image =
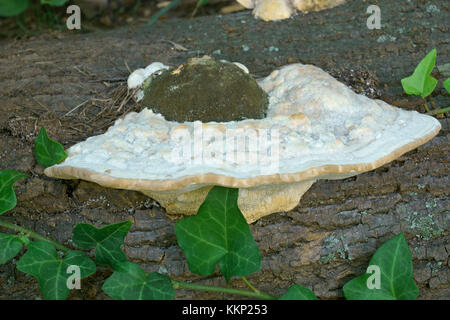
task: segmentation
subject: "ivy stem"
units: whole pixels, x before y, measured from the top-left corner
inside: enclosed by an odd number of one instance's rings
[[[428,105],[426,101],[424,101],[424,106],[426,110],[427,113],[430,112]]]
[[[34,239],[46,241],[50,243],[58,249],[63,251],[66,252],[70,250],[70,249],[64,246],[57,242],[45,237],[38,234],[32,231],[16,225],[0,220],[0,226],[2,226],[6,228],[14,230],[14,231],[23,233],[29,237]]]
[[[157,20],[167,12],[177,5],[180,1],[181,0],[172,0],[168,5],[164,7],[152,16],[148,22],[147,21],[147,25],[150,25],[157,21]]]
[[[260,291],[253,286],[244,276],[241,276],[241,278],[246,285],[254,292],[259,293]]]
[[[445,113],[450,112],[450,107],[446,107],[448,108],[437,109],[439,110],[433,110],[426,113],[429,115],[433,115]]]
[[[201,5],[201,3],[204,1],[200,0],[197,0],[196,6],[194,10],[191,15],[191,18],[193,18],[196,14]]]
[[[244,290],[229,288],[213,286],[200,285],[191,283],[182,282],[174,280],[170,280],[174,289],[185,289],[205,291],[209,291],[226,293],[246,296],[263,299],[268,300],[274,300],[278,298],[270,295],[259,291],[255,292]]]

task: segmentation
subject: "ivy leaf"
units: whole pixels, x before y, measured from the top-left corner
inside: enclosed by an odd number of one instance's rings
[[[64,258],[60,259],[56,250],[51,244],[46,241],[31,242],[27,247],[27,251],[19,261],[17,265],[18,270],[31,275],[38,280],[42,295],[44,299],[53,300],[62,300],[66,299],[69,293],[69,289],[67,283],[68,278],[72,275],[68,270],[69,267],[74,265],[80,267],[80,279],[87,277],[96,271],[95,263],[83,252],[73,250],[66,253]]]
[[[121,247],[132,223],[131,221],[126,221],[120,223],[109,225],[99,229],[89,224],[79,223],[73,230],[73,237],[72,239],[75,244],[82,249],[90,249],[95,248],[95,252],[96,260],[99,264],[109,266],[114,269],[118,263],[126,261],[126,257]]]
[[[428,76],[425,81],[423,91],[421,94],[421,97],[424,98],[428,96],[432,93],[436,86],[438,81],[434,78],[430,76]]]
[[[436,56],[437,52],[435,48],[428,53],[424,59],[422,59],[411,76],[402,79],[401,81],[404,91],[408,94],[419,95],[423,98],[427,97],[434,89],[436,87],[437,81],[436,79],[430,76],[431,72],[435,65]]]
[[[417,298],[418,293],[418,289],[413,279],[412,257],[403,232],[384,243],[375,253],[369,263],[369,268],[375,269],[373,273],[367,273],[356,278],[350,281],[344,285],[343,289],[346,299],[353,300],[357,299],[362,300],[413,300]],[[379,286],[377,286],[377,276],[379,276]]]
[[[10,234],[6,234],[0,233],[0,265],[5,263],[9,260],[13,258],[19,253],[23,246],[23,243],[19,237],[15,235]]]
[[[39,164],[48,167],[61,162],[67,157],[67,155],[62,145],[59,143],[49,138],[46,131],[44,127],[42,127],[35,141],[34,150],[35,155]]]
[[[443,83],[444,88],[450,93],[450,78],[447,78]]]
[[[309,289],[305,287],[295,284],[288,289],[278,300],[317,300],[317,298],[313,292]]]
[[[0,16],[7,17],[16,16],[20,14],[26,10],[29,6],[30,4],[29,0],[16,0],[12,1],[10,0],[0,0]]]
[[[186,256],[190,271],[197,274],[205,276],[213,273],[217,264],[219,264],[221,272],[228,282],[232,276],[244,276],[257,271],[261,268],[261,258],[259,250],[252,236],[250,229],[237,204],[238,190],[216,186],[209,193],[195,216],[184,218],[176,223],[175,230],[178,242]]]
[[[105,282],[102,288],[111,298],[118,300],[172,300],[175,296],[175,291],[171,284],[170,278],[157,272],[147,273],[137,264],[129,262],[123,262],[113,274]]]
[[[17,201],[15,193],[13,188],[13,184],[20,179],[28,176],[24,173],[13,170],[2,170],[0,173],[0,215],[12,209],[17,205]]]

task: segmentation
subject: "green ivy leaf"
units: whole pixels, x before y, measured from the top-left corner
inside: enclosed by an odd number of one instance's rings
[[[261,268],[261,258],[259,250],[252,236],[250,229],[237,204],[238,190],[216,186],[209,193],[195,216],[184,218],[176,223],[175,230],[178,242],[186,256],[190,271],[197,274],[205,276],[213,273],[217,264],[219,264],[221,272],[228,282],[232,276],[244,276],[257,271]]]
[[[428,96],[434,89],[437,83],[436,79],[430,76],[431,72],[435,65],[436,56],[437,52],[435,48],[428,53],[424,59],[422,59],[411,76],[408,77],[401,80],[402,85],[404,90],[407,94],[420,95],[424,98]]]
[[[407,243],[402,232],[383,244],[375,253],[370,261],[369,266],[375,266],[375,268],[379,268],[380,276],[379,288],[376,287],[376,282],[373,281],[377,275],[377,271],[371,274],[367,273],[352,280],[345,284],[343,289],[346,299],[353,300],[412,300],[417,298],[418,293],[418,289],[413,279],[412,257]],[[369,289],[369,284],[373,288]]]
[[[20,179],[27,177],[25,173],[13,170],[2,170],[0,173],[0,215],[12,209],[17,205],[17,201],[15,193],[13,187],[14,183]]]
[[[434,78],[430,76],[428,76],[425,81],[423,91],[421,95],[422,98],[424,98],[428,96],[432,93],[436,86],[438,81]]]
[[[443,85],[444,87],[447,91],[448,92],[450,93],[450,78],[448,78],[444,81]]]
[[[5,263],[9,260],[13,258],[19,253],[23,246],[23,243],[18,236],[10,234],[6,234],[0,233],[0,265]]]
[[[317,298],[313,292],[309,289],[305,287],[295,284],[288,289],[278,300],[317,300]]]
[[[72,274],[67,272],[70,265],[77,265],[80,269],[80,278],[84,278],[96,272],[96,265],[84,252],[72,250],[66,253],[64,258],[60,259],[56,250],[51,244],[46,241],[36,241],[27,246],[27,251],[19,261],[17,265],[18,270],[31,275],[38,280],[42,295],[44,299],[53,300],[63,300],[67,298],[70,290],[67,285],[67,280]]]
[[[0,16],[7,17],[16,16],[20,14],[26,10],[29,6],[30,4],[29,0],[0,0]]]
[[[126,257],[121,247],[132,223],[131,221],[126,221],[120,223],[109,225],[99,229],[89,224],[81,223],[76,226],[73,230],[73,237],[72,239],[75,244],[82,249],[90,249],[95,248],[95,252],[96,260],[99,264],[109,266],[115,270],[118,263],[126,261]]]
[[[41,4],[47,4],[51,6],[61,6],[65,4],[65,3],[69,1],[67,0],[41,0]]]
[[[48,167],[61,162],[67,157],[67,155],[62,145],[59,143],[49,138],[46,131],[44,127],[42,127],[35,141],[34,150],[35,155],[39,164]]]
[[[157,272],[147,273],[137,264],[129,262],[123,262],[113,274],[105,282],[102,288],[111,298],[118,300],[172,300],[175,296],[175,291],[171,284],[170,278]]]

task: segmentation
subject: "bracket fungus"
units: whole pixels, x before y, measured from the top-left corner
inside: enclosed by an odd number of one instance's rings
[[[303,12],[318,11],[331,8],[342,4],[347,0],[237,0],[241,5],[248,9],[253,9],[253,15],[265,21],[279,20],[286,19],[292,16],[297,10]]]
[[[268,105],[261,119],[242,116],[224,121],[201,121],[195,116],[186,121],[185,114],[180,114],[183,120],[165,119],[163,107],[160,114],[152,110],[153,99],[157,100],[149,90],[144,97],[145,107],[140,113],[132,112],[117,121],[104,134],[92,137],[69,148],[67,157],[64,162],[45,169],[48,176],[66,179],[82,179],[94,182],[106,187],[137,190],[157,200],[171,214],[195,214],[211,188],[215,185],[239,188],[238,206],[249,223],[271,213],[290,210],[297,206],[302,196],[317,179],[338,179],[350,177],[382,166],[433,138],[440,130],[440,123],[435,118],[413,111],[407,111],[391,106],[380,100],[373,100],[356,93],[319,68],[311,65],[291,64],[274,71],[258,83],[268,96]],[[163,71],[178,76],[182,76],[184,66]],[[231,95],[226,87],[219,86],[214,94]],[[228,116],[231,105],[215,112]]]

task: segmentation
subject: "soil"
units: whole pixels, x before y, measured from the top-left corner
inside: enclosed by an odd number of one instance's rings
[[[383,21],[381,30],[368,30],[365,25],[367,4],[357,0],[327,11],[299,15],[284,21],[267,23],[254,19],[248,11],[227,15],[163,21],[151,26],[85,34],[71,33],[41,35],[24,40],[0,42],[0,169],[13,169],[25,172],[30,176],[15,183],[18,206],[1,218],[38,232],[70,246],[71,230],[80,221],[100,226],[132,218],[134,223],[123,247],[129,259],[140,264],[147,271],[160,271],[177,280],[191,280],[201,284],[226,285],[218,273],[206,278],[192,275],[174,234],[174,218],[169,216],[151,199],[137,192],[104,188],[86,181],[67,181],[47,178],[33,156],[33,143],[41,126],[45,126],[50,137],[62,143],[66,148],[90,136],[103,133],[114,120],[128,112],[141,109],[126,88],[126,80],[130,71],[156,61],[173,66],[183,63],[189,58],[207,54],[246,65],[254,76],[263,77],[279,66],[299,62],[317,65],[360,93],[409,109],[424,112],[421,98],[404,96],[399,80],[410,74],[420,59],[433,48],[438,48],[437,65],[445,64],[450,58],[450,44],[448,37],[449,6],[439,1],[412,0],[406,4],[393,0],[379,0]],[[304,196],[297,209],[264,217],[250,226],[262,254],[262,269],[247,278],[259,289],[278,296],[294,283],[310,287],[320,299],[343,298],[342,286],[352,278],[363,273],[371,256],[382,243],[402,231],[405,235],[413,256],[414,277],[419,289],[419,299],[450,299],[449,251],[450,181],[448,173],[450,128],[447,113],[439,116],[443,130],[433,140],[378,169],[345,180],[316,182]],[[16,270],[17,258],[0,267],[0,299],[41,299],[37,280]],[[101,290],[102,281],[112,272],[102,268],[94,276],[82,281],[82,289],[71,291],[70,299],[109,299]],[[434,108],[449,106],[449,96],[440,84],[447,77],[436,71],[431,74],[440,81],[430,100]],[[232,299],[240,297],[212,293],[178,290],[176,299]],[[232,279],[230,287],[245,288],[240,279]],[[440,10],[427,10],[431,4]]]

